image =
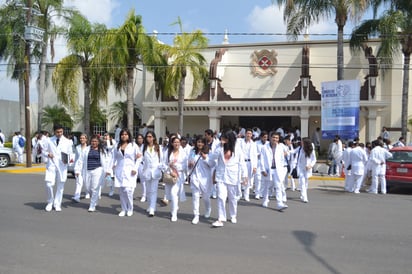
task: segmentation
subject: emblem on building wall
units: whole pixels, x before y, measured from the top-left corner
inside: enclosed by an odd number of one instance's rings
[[[276,59],[277,54],[274,49],[270,51],[268,50],[263,50],[259,51],[255,50],[251,55],[251,73],[255,76],[272,76],[276,74],[277,72],[276,65],[277,67],[277,57]]]

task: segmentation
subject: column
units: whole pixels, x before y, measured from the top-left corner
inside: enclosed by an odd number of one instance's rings
[[[220,131],[220,127],[221,117],[218,113],[218,112],[217,108],[211,107],[210,106],[209,112],[209,116],[208,114],[209,120],[209,128],[213,130],[218,132]]]
[[[366,141],[370,141],[373,140],[379,135],[376,130],[376,124],[377,110],[375,109],[369,108],[368,116],[367,117],[367,121],[368,129],[366,135]]]
[[[300,114],[301,122],[301,137],[310,137],[309,132],[309,112],[307,107],[302,107],[301,110]]]
[[[155,109],[154,122],[154,129],[157,139],[161,138],[159,137],[164,137],[166,133],[166,119],[162,113],[163,112],[159,109]]]

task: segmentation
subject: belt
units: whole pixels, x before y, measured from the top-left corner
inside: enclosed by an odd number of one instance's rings
[[[252,161],[249,159],[245,159],[246,162]]]
[[[276,169],[276,166],[272,166],[271,169]]]

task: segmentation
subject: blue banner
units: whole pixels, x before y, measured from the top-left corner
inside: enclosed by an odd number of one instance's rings
[[[322,82],[321,105],[321,119],[322,139],[334,139],[336,135],[339,135],[341,139],[352,140],[359,135],[360,86],[359,80],[339,80],[341,81]]]

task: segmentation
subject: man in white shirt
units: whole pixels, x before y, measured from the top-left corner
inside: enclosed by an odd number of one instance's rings
[[[360,193],[360,188],[361,188],[364,177],[365,171],[365,167],[368,160],[368,159],[367,155],[365,151],[358,143],[354,143],[354,145],[350,153],[349,158],[347,163],[345,161],[345,165],[347,164],[350,168],[352,180],[353,184],[352,185],[352,189],[349,191],[356,194]]]
[[[47,203],[45,210],[49,213],[54,206],[56,211],[61,211],[61,206],[64,188],[64,185],[67,179],[67,172],[69,157],[73,152],[72,141],[63,136],[63,127],[60,125],[54,125],[54,136],[47,139],[44,143],[42,152],[48,159],[46,167],[45,179],[47,194]],[[57,181],[57,186],[55,196],[53,188]]]
[[[253,134],[252,129],[248,128],[245,132],[245,139],[237,139],[240,141],[239,143],[243,153],[248,173],[248,183],[240,187],[243,189],[243,196],[246,201],[250,201],[249,194],[250,196],[250,190],[253,186],[253,180],[256,173],[257,167],[257,148],[256,143],[252,140]]]
[[[13,149],[17,155],[17,162],[19,163],[23,163],[23,159],[24,147],[23,145],[22,147],[19,141],[21,137],[24,141],[25,144],[26,142],[26,138],[23,136],[22,136],[20,132],[15,132],[15,133],[12,139],[12,145]]]
[[[370,164],[372,172],[372,184],[368,192],[370,193],[377,194],[378,190],[379,183],[381,183],[381,193],[386,195],[386,177],[385,179],[386,171],[386,159],[392,157],[392,154],[383,147],[383,142],[379,140],[380,141],[375,141],[375,146],[372,150],[370,156],[370,160],[369,164]]]
[[[270,142],[263,146],[261,152],[260,167],[262,175],[262,179],[264,183],[263,196],[263,200],[262,207],[268,207],[269,199],[269,189],[274,185],[275,187],[277,204],[276,209],[280,211],[289,207],[284,203],[288,200],[285,194],[283,181],[287,172],[287,163],[285,159],[288,155],[288,148],[282,143],[280,143],[280,134],[277,132],[271,132]]]

